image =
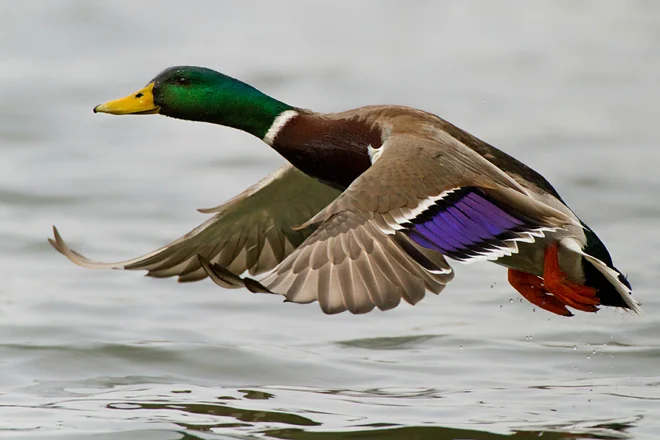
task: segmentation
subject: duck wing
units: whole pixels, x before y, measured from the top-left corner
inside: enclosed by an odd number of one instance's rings
[[[385,310],[396,307],[402,299],[413,305],[424,297],[426,289],[438,294],[454,276],[443,255],[466,261],[517,251],[513,244],[517,240],[531,241],[545,230],[554,230],[576,222],[566,215],[534,199],[517,183],[501,170],[455,139],[443,132],[437,131],[426,135],[392,134],[372,158],[376,158],[372,166],[352,183],[338,198],[302,226],[316,225],[315,231],[272,272],[260,280],[237,276],[227,268],[200,257],[203,266],[213,280],[221,286],[245,287],[254,292],[279,294],[295,303],[308,303],[318,300],[324,313],[337,313],[348,310],[354,313],[366,313],[375,307]]]
[[[291,228],[303,223],[324,208],[338,196],[340,192],[309,177],[291,165],[287,164],[224,204],[214,208],[199,210],[204,213],[215,213],[213,217],[178,239],[157,250],[130,260],[113,263],[103,263],[90,260],[68,247],[55,227],[53,239],[48,239],[52,246],[77,265],[90,268],[137,270],[147,270],[149,276],[158,277],[178,276],[180,282],[201,280],[208,275],[201,266],[198,254],[239,274],[248,271],[253,276],[273,269],[313,232],[314,227],[295,229]]]

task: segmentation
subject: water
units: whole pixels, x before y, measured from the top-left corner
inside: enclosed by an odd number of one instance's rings
[[[195,439],[200,438],[355,439],[654,439],[660,431],[660,301],[656,293],[660,277],[658,82],[660,67],[660,5],[656,2],[264,2],[95,2],[83,1],[0,2],[0,244],[0,438]],[[93,105],[137,90],[161,69],[172,64],[204,64],[245,80],[282,100],[321,111],[341,110],[367,104],[399,103],[433,111],[520,158],[550,179],[577,213],[596,230],[612,252],[617,266],[628,273],[646,313],[640,317],[609,310],[565,320],[521,302],[500,267],[491,264],[455,265],[457,277],[444,292],[417,305],[361,316],[324,316],[316,305],[290,305],[276,298],[220,289],[208,281],[184,285],[131,273],[92,271],[73,266],[45,243],[54,223],[75,248],[96,259],[117,260],[143,254],[183,234],[206,218],[194,209],[218,205],[274,169],[282,160],[257,140],[233,130],[158,117],[115,117],[91,114]]]

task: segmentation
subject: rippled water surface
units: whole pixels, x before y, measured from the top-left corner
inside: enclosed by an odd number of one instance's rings
[[[660,431],[660,253],[660,163],[658,121],[660,54],[660,3],[651,1],[523,2],[284,1],[272,2],[0,1],[0,383],[0,438],[194,439],[201,438],[350,439],[655,439]],[[282,159],[254,138],[230,129],[158,117],[115,117],[91,114],[95,104],[133,92],[163,68],[175,64],[205,65],[242,79],[291,104],[330,112],[368,104],[397,103],[433,111],[528,163],[552,181],[570,205],[607,243],[618,267],[627,272],[646,313],[640,317],[609,310],[569,319],[553,316],[522,302],[506,281],[506,270],[491,264],[456,265],[457,277],[441,295],[382,314],[324,316],[316,305],[287,305],[277,298],[221,289],[209,281],[183,285],[130,273],[83,270],[69,263],[45,243],[55,223],[73,246],[92,257],[108,260],[129,258],[157,248],[206,219],[194,209],[218,205],[277,167]]]

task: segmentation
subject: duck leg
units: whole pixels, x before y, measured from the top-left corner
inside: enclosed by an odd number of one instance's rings
[[[525,272],[509,269],[508,276],[509,283],[525,298],[533,304],[543,309],[562,316],[573,316],[566,306],[585,312],[596,312],[600,303],[597,293],[597,289],[576,283],[568,279],[566,273],[561,270],[558,260],[558,244],[554,243],[546,249],[544,259],[544,272],[542,278]]]
[[[543,279],[535,275],[512,269],[508,269],[508,281],[523,297],[533,304],[543,309],[561,316],[574,316],[566,307],[565,304],[556,297],[548,293],[543,284]]]
[[[597,289],[576,283],[568,279],[567,275],[561,270],[558,260],[558,244],[556,243],[547,248],[545,252],[544,266],[543,285],[546,292],[550,292],[561,302],[573,308],[586,312],[596,312],[598,309],[597,305],[601,303],[597,295]]]

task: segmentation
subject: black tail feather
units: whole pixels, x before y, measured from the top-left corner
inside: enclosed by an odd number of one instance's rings
[[[615,287],[593,264],[586,259],[583,259],[583,267],[586,285],[598,289],[597,295],[602,305],[615,307],[630,308],[623,298],[621,293]],[[599,259],[609,267],[618,272],[618,279],[632,291],[632,287],[628,280],[619,270],[614,267],[611,256],[602,242],[594,232],[589,227],[582,223],[585,229],[585,233],[587,241],[584,252]]]

